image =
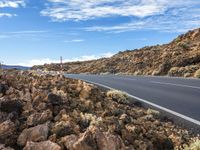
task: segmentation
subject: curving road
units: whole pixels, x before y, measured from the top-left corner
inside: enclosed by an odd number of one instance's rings
[[[155,77],[127,76],[105,75],[94,75],[72,74],[67,74],[66,77],[79,79],[87,81],[108,88],[112,88],[120,90],[127,92],[130,96],[150,105],[182,118],[195,124],[200,126],[200,80],[196,79],[171,78],[167,77]]]

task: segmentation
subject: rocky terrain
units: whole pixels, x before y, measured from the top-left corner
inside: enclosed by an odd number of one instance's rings
[[[159,112],[151,109],[146,109],[141,107],[135,103],[131,102],[125,93],[118,91],[102,91],[95,86],[78,80],[69,79],[62,76],[40,75],[33,71],[18,71],[11,70],[0,72],[0,150],[11,150],[15,149],[34,150],[146,150],[160,150],[183,149],[192,143],[194,145],[199,144],[198,137],[194,138],[190,135],[188,131],[180,127],[176,126],[170,121],[165,118],[161,118]]]
[[[119,52],[119,53],[110,58],[106,58],[90,61],[80,62],[64,63],[64,70],[68,73],[86,73],[99,74],[103,73],[107,74],[111,73],[112,74],[138,75],[163,75],[183,77],[195,77],[200,78],[200,29],[196,29],[185,34],[181,35],[174,40],[168,44],[145,47],[141,49],[129,50],[123,52]],[[44,69],[49,70],[56,71],[60,70],[60,64],[47,64],[43,66],[34,66],[33,69]]]

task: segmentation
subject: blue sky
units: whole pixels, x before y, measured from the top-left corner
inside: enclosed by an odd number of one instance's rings
[[[66,62],[70,61],[94,59],[102,57],[108,57],[120,51],[128,49],[140,48],[144,46],[167,43],[180,34],[200,26],[200,0],[113,0],[0,0],[0,60],[7,64],[13,64],[29,66],[40,64],[55,62],[59,62],[59,57],[62,56]]]

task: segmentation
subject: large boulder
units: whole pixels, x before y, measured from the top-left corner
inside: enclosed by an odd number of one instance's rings
[[[0,94],[3,94],[4,95],[8,89],[8,86],[4,84],[0,84]]]
[[[28,142],[27,143],[23,150],[61,150],[61,147],[57,144],[50,141],[36,142],[30,142],[32,141]]]
[[[88,130],[79,137],[78,137],[75,135],[70,135],[63,138],[62,137],[62,141],[67,149],[70,150],[122,150],[126,149],[121,138],[119,136],[110,134],[110,133],[101,132],[100,130],[95,127],[89,127]]]
[[[62,100],[61,96],[55,95],[57,94],[49,93],[48,96],[48,100],[51,104],[56,105],[58,105],[62,104]]]
[[[6,112],[9,113],[13,112],[17,112],[18,114],[22,112],[23,105],[22,104],[19,100],[5,100],[7,101],[3,101],[0,105],[0,111]]]
[[[24,129],[18,138],[17,142],[18,144],[18,145],[22,146],[26,145],[27,141],[29,141],[38,142],[47,140],[48,135],[49,131],[49,127],[45,124],[41,125],[39,125],[28,129]]]
[[[7,147],[3,144],[0,144],[0,150],[15,150],[13,148]]]
[[[3,122],[0,124],[0,143],[10,144],[14,142],[13,141],[14,136],[13,136],[16,130],[16,127],[14,123],[10,120],[7,120]]]
[[[61,122],[56,122],[52,129],[52,133],[55,134],[57,138],[72,134],[73,133],[74,133],[72,126],[70,122],[71,121],[59,121]]]
[[[47,110],[41,113],[37,113],[37,112],[29,116],[27,120],[27,124],[31,126],[33,126],[44,123],[52,119],[53,115],[52,117],[52,113],[51,110]]]

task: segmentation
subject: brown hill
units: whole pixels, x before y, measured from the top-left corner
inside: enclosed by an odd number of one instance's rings
[[[174,40],[168,44],[145,47],[141,49],[129,50],[122,52],[120,52],[110,58],[104,58],[96,60],[80,62],[73,62],[64,64],[64,70],[68,73],[90,73],[94,74],[107,73],[117,74],[150,75],[162,75],[192,77],[194,76],[199,78],[200,74],[200,28],[190,31],[185,34],[181,35]],[[43,66],[34,66],[33,69],[44,69],[56,71],[60,70],[60,64],[47,64]]]

